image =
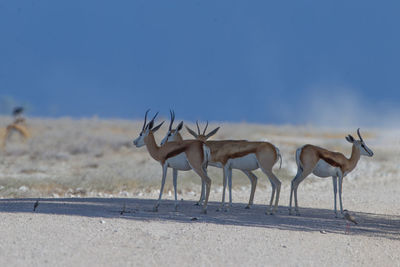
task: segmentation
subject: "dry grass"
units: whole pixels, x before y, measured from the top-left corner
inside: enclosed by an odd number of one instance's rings
[[[141,148],[133,147],[132,141],[140,131],[142,122],[135,122],[123,120],[113,120],[87,119],[75,120],[67,118],[51,119],[28,118],[28,126],[33,136],[24,143],[15,135],[0,154],[0,197],[48,197],[81,196],[130,196],[159,191],[161,168],[149,155],[145,147]],[[282,170],[275,166],[276,174],[284,184],[289,183],[297,169],[294,159],[295,150],[303,144],[311,143],[349,154],[352,148],[343,138],[349,133],[342,130],[320,129],[303,126],[299,127],[246,124],[210,123],[209,130],[221,125],[220,130],[213,139],[231,139],[268,140],[280,148],[283,158]],[[365,164],[367,169],[348,175],[352,177],[364,174],[373,169],[379,171],[381,165],[397,174],[397,164],[393,161],[399,157],[396,149],[400,145],[390,146],[384,139],[395,140],[396,135],[391,132],[377,134],[372,131],[367,131],[363,134],[368,143],[376,153],[375,160]],[[179,173],[178,184],[179,192],[200,192],[200,178],[191,171]],[[250,184],[247,177],[239,171],[234,171],[233,184],[236,189],[247,189]],[[221,191],[222,173],[220,169],[209,167],[209,173],[213,181],[212,190]],[[260,187],[270,187],[268,180],[262,172],[256,171]],[[0,128],[6,126],[11,120],[5,117],[0,117]],[[173,189],[169,171],[165,190],[169,191]],[[159,142],[165,133],[165,126],[155,136]],[[184,129],[183,138],[192,138]],[[188,123],[190,127],[195,128],[194,124]]]

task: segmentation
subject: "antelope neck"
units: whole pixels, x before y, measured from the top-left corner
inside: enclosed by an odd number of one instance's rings
[[[145,138],[144,136],[144,141],[149,152],[149,153],[153,158],[154,159],[158,161],[162,161],[161,160],[159,156],[159,152],[158,154],[160,148],[156,143],[153,133],[150,131],[148,135]]]

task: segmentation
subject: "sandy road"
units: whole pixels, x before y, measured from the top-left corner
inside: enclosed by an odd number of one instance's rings
[[[360,224],[351,228],[351,235],[344,235],[345,221],[334,217],[331,208],[301,208],[302,216],[288,216],[287,206],[281,206],[277,215],[269,216],[264,214],[265,206],[257,204],[250,210],[244,209],[245,204],[236,203],[230,212],[216,212],[218,202],[211,202],[207,216],[200,214],[200,208],[193,205],[195,201],[182,201],[178,212],[173,212],[173,202],[169,200],[163,202],[158,213],[151,212],[154,199],[118,198],[112,199],[96,198],[66,198],[62,199],[41,199],[35,214],[32,210],[35,199],[0,199],[0,266],[155,266],[159,265],[230,266],[307,266],[336,265],[395,266],[400,264],[400,216],[361,212],[353,212]],[[322,206],[331,204],[328,198],[321,202]],[[246,199],[248,194],[244,194],[236,197]],[[125,204],[125,213],[120,214]]]

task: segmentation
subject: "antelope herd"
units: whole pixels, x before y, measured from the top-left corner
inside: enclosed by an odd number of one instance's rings
[[[219,210],[228,210],[232,205],[232,169],[240,170],[249,178],[251,185],[249,200],[246,208],[250,208],[253,204],[258,178],[252,171],[259,169],[269,178],[272,188],[269,206],[265,214],[273,214],[277,212],[281,187],[281,182],[273,172],[273,168],[278,161],[280,169],[282,164],[282,157],[279,150],[275,145],[264,141],[230,140],[207,140],[218,132],[218,127],[207,133],[208,121],[202,133],[198,122],[196,122],[197,132],[186,126],[187,131],[195,138],[191,140],[183,140],[180,132],[183,128],[183,120],[173,129],[175,117],[174,111],[170,111],[171,118],[168,130],[160,145],[156,143],[154,133],[162,127],[164,121],[154,127],[157,112],[148,123],[147,118],[149,110],[146,110],[143,126],[139,135],[132,143],[137,147],[146,146],[151,157],[160,163],[162,168],[162,179],[159,197],[152,210],[157,211],[161,201],[168,168],[172,168],[175,203],[175,210],[178,210],[177,189],[177,181],[178,171],[186,171],[193,170],[201,179],[201,194],[197,205],[203,204],[202,212],[207,214],[207,207],[211,186],[211,180],[207,172],[207,167],[212,166],[222,169],[222,175],[223,187],[221,204]],[[289,214],[292,214],[292,200],[294,195],[295,210],[296,215],[300,215],[298,207],[297,190],[300,183],[311,174],[324,178],[332,177],[334,197],[334,208],[335,216],[338,216],[336,203],[337,197],[337,190],[339,186],[339,196],[340,212],[343,218],[344,212],[342,201],[342,192],[343,178],[355,168],[362,155],[372,157],[374,152],[366,146],[358,128],[357,133],[359,141],[349,134],[345,139],[352,144],[352,152],[350,158],[345,157],[342,153],[330,151],[314,145],[307,144],[297,149],[295,156],[297,167],[297,173],[291,182],[291,186],[289,206]],[[7,126],[2,145],[3,149],[7,140],[14,132],[19,133],[26,140],[30,135],[25,120],[22,116],[23,108],[15,108],[13,112],[14,122]],[[229,193],[229,204],[225,207],[225,197],[226,185],[228,185]]]
[[[250,179],[251,187],[249,201],[246,208],[250,208],[253,203],[258,178],[252,171],[259,169],[267,176],[272,186],[272,190],[269,207],[265,214],[273,214],[277,211],[281,187],[281,182],[273,172],[273,166],[280,160],[279,168],[281,167],[282,159],[279,149],[274,145],[268,142],[258,142],[243,140],[222,140],[212,141],[208,139],[219,131],[219,127],[207,133],[208,121],[202,133],[196,121],[197,132],[186,126],[187,131],[196,139],[184,140],[180,133],[183,127],[183,121],[173,128],[175,116],[174,112],[170,111],[171,119],[168,130],[160,145],[157,145],[153,133],[158,130],[164,122],[154,127],[154,122],[158,113],[147,123],[148,110],[145,115],[144,123],[140,134],[133,142],[136,147],[146,146],[152,158],[160,162],[162,169],[162,179],[159,197],[153,210],[157,211],[161,200],[168,168],[173,168],[173,180],[175,203],[175,210],[178,210],[177,191],[177,181],[178,171],[185,171],[192,170],[201,177],[202,186],[200,198],[197,204],[201,205],[204,200],[203,213],[207,213],[207,205],[210,193],[211,180],[207,173],[207,165],[222,169],[223,188],[221,205],[218,210],[229,210],[232,204],[232,169],[240,170]],[[366,146],[358,128],[357,133],[359,141],[349,134],[345,139],[352,144],[352,152],[350,158],[346,158],[342,153],[330,151],[314,145],[307,144],[297,149],[295,157],[298,169],[296,175],[291,182],[291,187],[289,207],[289,214],[292,214],[292,198],[294,193],[294,198],[296,215],[300,215],[298,208],[297,191],[299,184],[311,173],[321,178],[332,177],[334,196],[334,208],[335,216],[338,216],[336,203],[337,189],[339,185],[339,195],[340,211],[343,218],[342,190],[343,178],[355,168],[362,154],[371,158],[374,152]],[[229,190],[229,205],[225,209],[225,193],[227,183]]]

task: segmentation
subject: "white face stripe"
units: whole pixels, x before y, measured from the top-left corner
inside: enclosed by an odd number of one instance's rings
[[[372,157],[374,153],[373,152],[371,149],[369,149],[365,143],[361,141],[357,141],[359,142],[357,144],[360,150],[360,154],[365,156]]]
[[[144,141],[144,137],[142,136],[140,136],[133,141],[133,142],[136,147],[141,147],[145,145]]]
[[[162,139],[161,144],[162,145],[166,143],[167,142],[171,141],[175,141],[175,139],[177,135],[178,131],[176,130],[169,131],[171,130],[169,130],[166,134],[164,138]]]
[[[149,134],[149,130],[146,128],[144,132],[142,131],[139,136],[135,139],[134,140],[133,142],[135,146],[139,148],[140,147],[144,146],[145,145],[144,141],[144,137],[145,137]]]
[[[169,129],[165,136],[162,140],[160,144],[163,145],[168,141],[170,140],[168,140],[170,135],[171,135],[171,131]]]

